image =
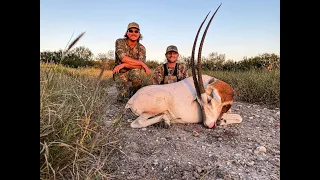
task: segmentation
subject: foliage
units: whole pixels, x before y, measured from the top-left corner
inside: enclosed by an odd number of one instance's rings
[[[111,155],[117,151],[114,145],[117,141],[114,137],[118,130],[116,126],[113,125],[108,128],[105,127],[105,114],[110,104],[107,88],[111,82],[111,73],[107,71],[99,84],[96,80],[99,69],[86,68],[84,69],[78,69],[68,68],[64,66],[58,65],[40,63],[40,179],[108,179],[109,175],[114,169],[113,165],[114,161]]]
[[[204,71],[203,74],[207,74],[213,76],[226,82],[230,84],[234,88],[235,92],[235,100],[251,103],[255,103],[269,106],[270,107],[280,107],[280,69],[275,69],[270,71],[266,71],[261,69],[252,69],[245,71]]]
[[[154,69],[161,64],[157,61],[155,60],[148,60],[147,59],[146,64],[150,69]]]
[[[48,63],[56,63],[75,68],[80,67],[92,66],[94,65],[93,60],[93,54],[89,48],[82,46],[73,49],[65,55],[63,59],[62,60],[63,54],[63,50],[53,51],[54,52],[48,51],[40,52],[40,61]]]
[[[236,61],[230,59],[226,60],[225,54],[220,54],[216,52],[212,52],[206,57],[201,57],[201,66],[203,70],[214,71],[245,71],[255,69],[264,69],[268,71],[280,68],[280,56],[273,53],[265,53],[249,58],[245,57],[244,56],[242,60]],[[115,54],[113,50],[110,50],[106,53],[99,53],[94,59],[92,51],[85,47],[81,46],[74,49],[67,54],[63,60],[61,60],[63,50],[60,50],[51,52],[49,51],[45,51],[40,53],[40,61],[47,62],[60,63],[67,66],[76,68],[79,67],[87,67],[89,66],[97,68],[103,68],[107,70],[112,70],[115,65]],[[186,64],[190,70],[190,62],[191,58],[190,56],[186,57],[187,56],[179,55],[178,62],[186,63]],[[153,69],[161,64],[163,64],[156,60],[147,60],[146,65],[151,69]],[[195,63],[197,63],[197,57],[195,57]]]

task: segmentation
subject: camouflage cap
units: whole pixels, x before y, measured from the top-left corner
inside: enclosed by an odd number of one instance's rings
[[[167,47],[166,52],[166,53],[172,51],[177,52],[175,53],[180,53],[178,52],[178,48],[176,46],[172,45],[171,45]]]
[[[134,22],[130,22],[132,23],[129,23],[127,29],[134,28],[140,29],[138,24]]]

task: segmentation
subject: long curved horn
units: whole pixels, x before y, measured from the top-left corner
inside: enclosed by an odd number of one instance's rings
[[[196,75],[195,70],[194,64],[194,60],[195,48],[198,37],[198,36],[203,25],[207,18],[211,11],[209,11],[209,13],[208,13],[203,21],[200,26],[196,35],[193,46],[192,50],[191,59],[191,67],[193,79],[195,87],[197,94],[198,99],[201,99],[201,95],[200,93],[199,86]],[[200,104],[199,102],[200,106],[202,106],[201,102]]]
[[[202,37],[201,44],[200,42],[198,53],[198,58],[197,67],[198,77],[200,93],[201,94],[205,93],[204,87],[202,79],[201,66],[201,55],[202,49],[206,34],[208,30],[212,20],[222,4],[223,3],[221,3],[214,13],[209,21],[207,26]]]

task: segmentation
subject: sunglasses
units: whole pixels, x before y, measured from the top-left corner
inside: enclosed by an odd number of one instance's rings
[[[139,30],[134,30],[134,31],[130,29],[129,28],[128,32],[133,33],[134,32],[135,33],[139,33]]]

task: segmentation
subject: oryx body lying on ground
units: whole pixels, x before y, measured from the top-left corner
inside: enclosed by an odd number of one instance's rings
[[[146,86],[137,91],[129,100],[124,108],[130,108],[133,113],[139,117],[131,123],[131,128],[140,128],[148,126],[164,120],[166,124],[177,123],[196,123],[203,122],[204,125],[210,128],[214,127],[217,121],[220,120],[220,125],[225,125],[235,123],[240,123],[242,120],[241,116],[237,114],[231,114],[225,113],[230,109],[233,102],[234,93],[232,88],[229,84],[210,76],[201,74],[201,70],[200,66],[201,62],[201,51],[205,36],[212,19],[221,5],[220,5],[211,18],[203,35],[200,46],[198,56],[198,64],[197,68],[198,74],[198,79],[197,79],[194,66],[194,52],[197,38],[201,28],[207,17],[205,19],[202,23],[199,29],[194,42],[191,58],[192,72],[192,76],[181,81],[174,83],[162,85],[154,85]]]

